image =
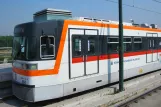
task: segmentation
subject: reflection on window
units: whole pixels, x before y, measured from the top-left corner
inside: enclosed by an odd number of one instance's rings
[[[47,59],[54,58],[55,54],[55,40],[54,36],[50,36],[46,37],[41,37],[41,43],[40,41],[41,45],[41,58],[43,59]]]
[[[158,48],[157,43],[157,38],[154,38],[153,43],[153,49],[157,49]]]
[[[106,40],[109,40],[107,42],[107,46],[108,50],[107,48],[108,52],[113,53],[119,52],[118,51],[119,46],[118,37],[110,37]]]
[[[158,48],[161,48],[161,41],[159,37],[158,44]]]
[[[42,56],[53,56],[54,54],[54,46],[53,45],[49,45],[51,46],[47,48],[48,47],[44,44],[42,45],[41,46],[41,50],[42,48],[41,53],[42,51]]]
[[[112,53],[117,53],[119,50],[119,42],[118,37],[108,37],[107,41],[108,39],[107,44],[108,46],[107,47],[109,52]],[[125,52],[132,51],[132,44],[131,37],[124,37],[124,50]]]
[[[13,55],[14,59],[25,59],[25,56],[26,52],[24,51],[26,51],[25,47],[26,48],[25,44],[26,40],[26,38],[22,36],[15,36],[13,40]]]
[[[95,38],[88,38],[88,54],[92,55],[96,54],[96,50],[95,43],[96,45],[95,41]]]
[[[130,43],[124,43],[124,52],[132,51],[132,44]]]
[[[74,56],[81,56],[81,38],[73,38],[73,47],[74,51],[73,52]]]
[[[134,50],[137,51],[142,49],[142,38],[140,37],[134,37]]]
[[[131,37],[124,37],[124,52],[132,51],[132,42]]]
[[[152,40],[148,40],[149,44],[149,49],[153,48],[152,47]]]

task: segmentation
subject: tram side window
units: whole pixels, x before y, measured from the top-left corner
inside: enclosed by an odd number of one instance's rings
[[[132,51],[132,42],[131,37],[124,37],[124,51],[127,52]]]
[[[134,50],[137,51],[142,50],[142,38],[140,37],[134,37],[133,42],[134,40]]]
[[[107,54],[107,45],[106,47],[107,41],[107,36],[101,35],[100,34],[99,41],[99,50],[100,54]]]
[[[73,46],[72,44],[73,48],[73,55],[76,56],[81,56],[82,55],[81,42],[82,44],[81,38],[73,38],[72,40]]]
[[[158,48],[161,49],[161,38],[158,38]]]
[[[158,37],[155,37],[152,42],[153,46],[153,49],[157,49],[158,47]]]
[[[48,59],[56,57],[55,56],[55,40],[54,36],[50,36],[46,37],[41,37],[41,43],[40,41],[41,45],[40,46],[41,54],[40,54],[42,59]]]
[[[109,53],[117,53],[119,50],[118,51],[119,45],[118,37],[108,37],[107,40],[107,49]]]

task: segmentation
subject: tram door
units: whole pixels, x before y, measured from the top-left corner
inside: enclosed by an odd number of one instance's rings
[[[152,42],[153,50],[153,56],[152,54],[153,58],[153,62],[158,60],[158,50],[157,43],[158,45],[157,40],[158,42],[157,37],[158,35],[157,34],[153,34]]]
[[[84,30],[78,29],[71,29],[70,28],[69,33],[68,48],[69,56],[65,56],[68,58],[69,58],[69,78],[71,78],[69,79],[76,78],[80,77],[85,76],[85,71],[84,56],[84,45],[83,43],[84,39],[83,41]]]
[[[99,42],[97,30],[93,30],[77,29],[69,29],[68,44],[68,50],[69,54],[68,59],[69,57],[69,77],[70,79],[74,78],[78,78],[84,76],[95,74],[99,72],[99,62],[98,52]]]
[[[157,37],[158,35],[157,34],[149,33],[148,35],[147,33],[148,45],[147,58],[147,63],[153,62],[158,60],[158,56],[157,47]]]
[[[98,37],[97,35],[85,35],[83,38],[83,43],[85,47],[84,50],[85,48],[84,53],[85,69],[86,76],[87,75],[89,75],[98,73],[98,48],[99,50],[98,46],[99,48]]]

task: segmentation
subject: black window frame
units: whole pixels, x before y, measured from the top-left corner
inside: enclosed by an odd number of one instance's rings
[[[107,38],[106,44],[107,48],[106,47],[107,53],[107,54],[118,53],[119,52],[119,37],[115,35],[109,35],[105,38]],[[115,51],[109,51],[110,49],[109,45],[107,44],[118,44],[118,48],[117,46],[118,49]],[[109,38],[118,38],[118,41],[114,42],[111,42],[109,43]]]
[[[133,43],[132,38],[134,37],[130,36],[125,36],[124,35],[123,40],[125,40],[125,38],[130,38],[132,40],[130,41],[123,41],[123,44],[124,48],[123,46],[124,50],[124,53],[133,52]],[[125,48],[125,44],[131,44],[131,50],[126,51]]]
[[[98,36],[98,40],[96,41],[99,47],[96,48],[99,50],[96,50],[96,54],[94,55],[90,55],[88,56],[102,55],[113,54],[117,54],[119,53],[119,49],[116,51],[109,51],[109,48],[111,47],[108,46],[109,42],[109,38],[117,38],[118,40],[116,42],[112,42],[112,41],[109,43],[116,43],[118,44],[118,48],[119,48],[119,36],[115,35],[91,35],[92,36]],[[126,51],[124,46],[124,53],[133,52],[148,50],[149,50],[147,45],[148,41],[148,38],[150,37],[140,36],[124,36],[123,39],[125,40],[125,38],[129,38],[132,40],[125,41],[124,40],[124,44],[127,43],[131,44],[130,48],[131,48],[130,50]],[[159,42],[161,43],[161,37],[152,37],[156,40],[158,41],[154,43],[158,44],[157,45],[157,48],[155,49],[161,49],[161,44],[160,47],[159,46]],[[137,38],[142,40],[139,41],[138,39],[138,43],[140,42],[141,46],[141,48],[139,50],[135,48],[135,43],[137,43],[137,41],[134,40],[137,39]],[[75,35],[72,35],[72,57],[76,57],[78,56],[73,56],[73,36]],[[81,49],[85,49],[84,47],[85,45],[81,43],[82,44]],[[83,56],[84,55],[84,51],[83,54],[82,51],[81,52],[82,54],[81,55],[77,57]],[[90,35],[79,35],[82,36],[90,36]],[[84,38],[82,37],[82,42]],[[88,48],[87,46],[86,48]]]
[[[144,50],[144,49],[143,46],[144,48],[143,41],[143,37],[139,36],[134,36],[133,39],[133,51],[135,51],[135,52]],[[136,49],[135,44],[141,44],[141,49]],[[141,41],[135,41],[135,38],[141,38]]]
[[[112,53],[116,54],[114,53],[119,53],[119,36],[115,35],[108,35],[107,38],[107,54],[114,54]],[[112,42],[109,44],[113,43],[111,44],[118,44],[117,50],[115,51],[109,51],[110,49],[109,45],[108,47],[109,41],[108,39],[110,38],[117,38],[117,41],[116,42]],[[126,42],[123,41],[123,44],[127,43],[126,44],[131,44],[131,50],[129,51],[125,51],[125,44],[124,46],[124,51],[125,53],[132,52],[133,51],[133,47],[132,36],[124,36],[123,39],[124,41],[125,39],[126,38],[130,38],[131,39],[129,43],[129,41],[125,41]]]
[[[157,41],[158,45],[158,49],[161,49],[161,37],[158,37],[158,43]]]
[[[155,41],[153,49],[157,50],[159,47],[158,42],[159,44],[158,37],[153,37],[153,41]],[[152,43],[153,43],[153,42],[152,41]]]
[[[88,48],[88,41],[87,42],[87,48],[86,46],[87,50],[86,48],[87,52],[85,54],[88,56],[95,56],[99,55],[99,38],[98,40],[99,36],[98,38],[99,35],[85,35],[83,36],[88,36],[87,40],[88,40],[90,39],[88,38],[94,38],[95,43],[94,41],[95,47],[94,48],[95,50],[94,54],[89,53]]]
[[[71,36],[72,40],[71,38],[72,45],[71,43],[72,47],[71,45],[72,49],[72,58],[74,58],[81,57],[85,55],[90,56],[98,56],[100,52],[98,51],[100,50],[99,47],[100,49],[99,44],[99,35],[84,35],[78,34],[74,34]],[[74,42],[75,38],[80,38],[81,40],[81,54],[80,55],[76,55],[75,52],[74,48],[75,46]],[[89,38],[94,38],[95,44],[94,42],[95,46],[95,50],[94,54],[88,53],[88,42]]]

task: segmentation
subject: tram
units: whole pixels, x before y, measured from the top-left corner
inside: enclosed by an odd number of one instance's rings
[[[25,101],[30,102],[37,102],[46,100],[59,98],[87,90],[105,85],[111,83],[119,81],[119,57],[118,52],[119,48],[118,46],[119,42],[118,33],[118,22],[116,21],[107,20],[82,17],[78,17],[76,18],[72,17],[72,13],[70,11],[54,9],[45,9],[34,14],[34,21],[17,25],[14,29],[13,52],[13,85],[12,83],[13,94],[18,98]],[[123,22],[124,34],[124,79],[130,78],[139,75],[156,70],[161,69],[161,29],[157,28],[157,26],[153,24],[150,26],[146,24],[139,25],[132,23],[127,23]]]

